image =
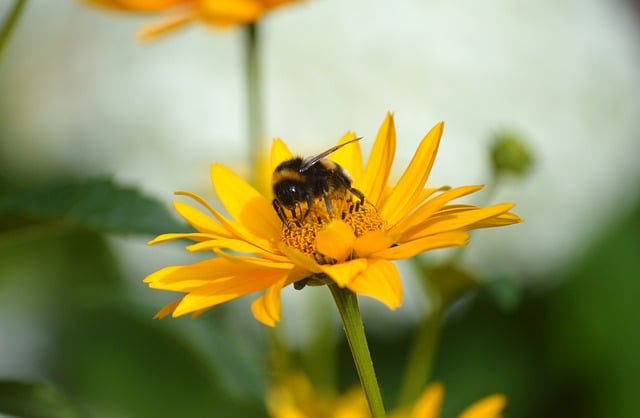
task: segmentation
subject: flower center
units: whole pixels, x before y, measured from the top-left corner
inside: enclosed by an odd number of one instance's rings
[[[316,248],[316,235],[325,228],[331,220],[337,219],[341,220],[350,226],[356,238],[368,232],[384,229],[385,223],[383,218],[379,215],[375,206],[367,201],[362,202],[356,198],[334,198],[330,200],[331,208],[330,212],[324,199],[316,199],[308,209],[305,205],[299,209],[303,215],[298,218],[290,217],[283,224],[281,239],[286,245],[299,250],[315,259],[319,264],[331,264],[336,262],[318,252]]]

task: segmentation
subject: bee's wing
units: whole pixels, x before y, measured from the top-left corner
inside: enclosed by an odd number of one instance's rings
[[[335,146],[317,155],[304,160],[304,163],[298,172],[303,172],[307,170],[317,162],[322,159],[348,144],[358,141],[362,139],[362,137],[359,137],[346,142]]]

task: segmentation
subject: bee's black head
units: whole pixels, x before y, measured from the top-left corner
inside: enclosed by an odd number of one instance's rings
[[[274,197],[282,206],[289,208],[295,207],[298,202],[303,202],[308,200],[308,188],[306,185],[306,177],[299,172],[304,163],[303,157],[297,157],[292,159],[285,161],[278,165],[273,174],[271,183]]]

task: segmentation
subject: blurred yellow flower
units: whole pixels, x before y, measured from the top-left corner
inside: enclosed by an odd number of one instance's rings
[[[427,388],[410,409],[394,411],[389,414],[389,418],[439,418],[444,394],[444,388],[442,384],[438,383],[432,383]],[[478,401],[463,410],[458,416],[458,418],[501,418],[507,401],[505,396],[501,394],[493,394]]]
[[[198,232],[162,234],[149,243],[155,244],[183,238],[195,241],[186,250],[214,252],[217,256],[191,265],[166,267],[146,277],[145,281],[153,288],[186,293],[183,297],[162,309],[157,316],[197,314],[224,302],[261,290],[267,291],[252,304],[253,315],[260,321],[273,327],[280,318],[280,298],[282,288],[293,283],[297,289],[309,284],[334,283],[358,294],[373,297],[395,310],[402,302],[402,287],[398,271],[392,260],[408,258],[429,250],[466,245],[469,230],[514,224],[522,220],[511,212],[512,203],[503,203],[483,208],[467,204],[449,204],[451,200],[479,191],[483,186],[425,188],[425,183],[432,168],[444,126],[440,122],[424,137],[409,165],[395,185],[387,186],[395,151],[396,139],[393,116],[389,113],[381,126],[366,166],[363,165],[360,147],[353,133],[345,134],[338,144],[352,141],[331,155],[331,159],[353,175],[353,186],[365,196],[362,200],[357,194],[336,194],[317,199],[307,208],[292,212],[292,218],[283,222],[272,206],[272,201],[226,167],[215,163],[211,168],[211,178],[215,191],[229,216],[224,216],[199,196],[188,192],[177,192],[198,202],[208,213],[182,202],[174,202],[175,209]],[[271,153],[271,172],[282,162],[292,159],[293,155],[281,140],[274,140]]]
[[[81,0],[87,3],[121,11],[155,13],[162,12],[166,14],[163,19],[144,27],[139,34],[142,39],[148,40],[194,21],[201,21],[217,27],[229,27],[240,24],[245,24],[257,21],[268,11],[279,6],[299,0]]]
[[[280,384],[272,387],[267,391],[266,400],[267,410],[271,418],[369,418],[370,414],[366,399],[360,387],[355,387],[340,396],[336,396],[328,393],[319,393],[315,391],[306,377],[302,375],[289,375]],[[391,411],[388,415],[389,418],[437,418],[441,417],[441,411],[444,394],[444,386],[439,383],[433,383],[425,390],[414,404],[408,407]],[[501,418],[507,401],[505,396],[501,394],[493,394],[478,401],[466,408],[459,414],[457,418]]]

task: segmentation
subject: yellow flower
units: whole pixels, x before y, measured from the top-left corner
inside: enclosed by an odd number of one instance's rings
[[[389,414],[389,418],[439,418],[444,394],[444,388],[442,384],[438,383],[430,384],[420,397],[408,411],[395,411]],[[478,401],[466,408],[458,416],[458,418],[502,418],[502,412],[506,405],[506,397],[501,394],[493,394]]]
[[[166,267],[144,278],[150,287],[185,293],[183,297],[162,309],[156,316],[197,314],[224,302],[261,290],[267,290],[251,305],[254,316],[260,321],[273,327],[280,318],[280,298],[282,288],[291,284],[298,288],[310,285],[332,283],[361,295],[373,297],[395,310],[402,302],[402,285],[394,260],[408,258],[429,250],[466,245],[469,230],[513,224],[522,220],[511,212],[512,202],[483,208],[467,204],[450,204],[452,200],[480,190],[483,186],[425,188],[425,183],[433,165],[444,125],[439,122],[422,140],[410,164],[395,185],[387,186],[395,151],[396,139],[393,116],[388,114],[379,131],[367,163],[363,166],[359,142],[351,142],[329,157],[353,175],[353,187],[364,195],[364,201],[353,193],[331,194],[329,202],[322,197],[288,214],[283,223],[274,209],[271,199],[263,195],[232,171],[218,163],[211,166],[211,179],[215,190],[229,217],[209,205],[200,196],[187,192],[177,192],[198,202],[207,212],[182,202],[174,202],[175,209],[198,232],[162,234],[149,243],[154,244],[184,238],[194,241],[186,250],[213,252],[218,256],[190,265]],[[282,162],[292,158],[292,154],[281,140],[274,140],[271,154],[272,171]],[[354,133],[347,133],[338,144],[355,140]]]
[[[201,21],[217,27],[227,27],[254,22],[261,18],[263,14],[274,8],[298,0],[82,0],[82,1],[112,9],[123,11],[154,13],[163,12],[167,14],[163,19],[144,27],[140,34],[142,39],[149,40],[170,30],[176,29],[194,21]]]
[[[269,388],[266,398],[267,410],[271,418],[366,418],[370,417],[369,409],[363,392],[360,387],[355,387],[340,396],[315,392],[307,378],[303,375],[289,375],[280,384]],[[444,395],[444,386],[439,383],[433,383],[428,387],[413,405],[406,408],[393,410],[388,414],[389,418],[439,418],[441,414],[442,403]],[[466,408],[459,414],[457,418],[501,418],[506,404],[506,397],[501,394],[493,394],[478,401]]]
[[[269,387],[265,397],[268,414],[273,418],[366,418],[370,417],[368,404],[361,387],[354,387],[339,396],[329,392],[316,391],[309,380],[304,374],[296,373],[286,375],[276,384]]]

